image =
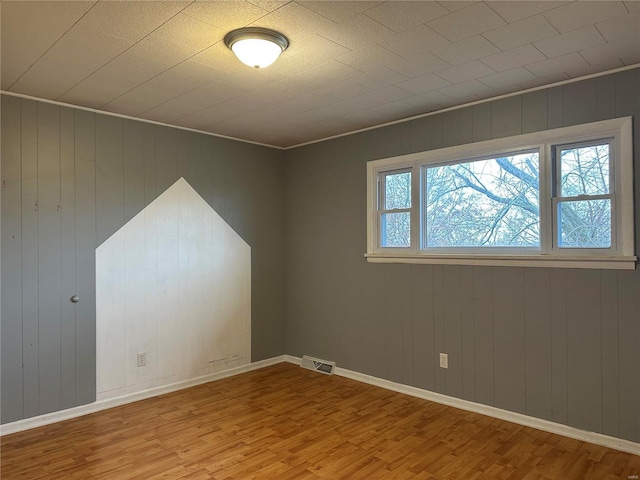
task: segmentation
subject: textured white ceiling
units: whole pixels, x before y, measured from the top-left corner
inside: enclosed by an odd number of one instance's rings
[[[8,91],[176,125],[281,147],[290,146],[502,94],[640,63],[640,1],[407,1],[299,1],[255,0],[247,1],[67,1],[1,1],[2,90]],[[290,38],[290,47],[273,66],[257,71],[241,64],[221,41],[227,31],[249,24],[276,29]]]

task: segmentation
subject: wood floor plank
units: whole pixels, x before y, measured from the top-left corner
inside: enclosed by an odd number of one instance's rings
[[[2,437],[0,453],[2,479],[121,479],[306,480],[355,480],[360,479],[409,480],[447,480],[453,479],[496,480],[546,480],[625,479],[640,474],[640,457],[385,390],[337,376],[325,376],[288,364],[278,365],[74,419]]]

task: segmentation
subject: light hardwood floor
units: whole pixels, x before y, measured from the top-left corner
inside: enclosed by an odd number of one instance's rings
[[[426,401],[335,376],[327,376],[288,364],[280,364],[267,368],[79,418],[3,437],[1,441],[1,479],[150,479],[161,478],[239,480],[261,479],[278,480],[316,479],[455,480],[492,479],[517,480],[628,479],[640,474],[640,457]]]

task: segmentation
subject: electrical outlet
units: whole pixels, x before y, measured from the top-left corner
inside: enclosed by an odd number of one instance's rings
[[[141,352],[137,353],[137,367],[141,367],[146,366],[146,352]]]
[[[443,368],[447,369],[448,367],[448,354],[444,353],[440,353],[439,356],[440,363],[440,367]]]

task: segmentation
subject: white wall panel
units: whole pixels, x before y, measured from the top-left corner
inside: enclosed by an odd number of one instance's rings
[[[126,359],[135,359],[137,352],[146,352],[148,343],[147,336],[147,321],[145,313],[146,304],[145,287],[145,269],[146,265],[145,244],[145,216],[140,214],[131,219],[124,231],[124,310],[125,340],[125,351],[123,359],[125,364],[126,380],[126,385],[134,385],[145,381],[145,368],[137,368],[137,363]]]
[[[96,249],[97,321],[97,396],[99,400],[168,384],[249,363],[251,346],[251,249],[195,191],[182,177],[166,191]],[[147,366],[137,367],[138,352],[147,352]]]
[[[96,256],[96,274],[97,280],[96,303],[96,310],[104,321],[98,322],[96,334],[98,355],[96,367],[97,385],[100,390],[105,391],[116,389],[125,386],[125,333],[126,335],[124,306],[125,296],[125,266],[124,261],[125,241],[123,230],[111,237],[98,248]]]

